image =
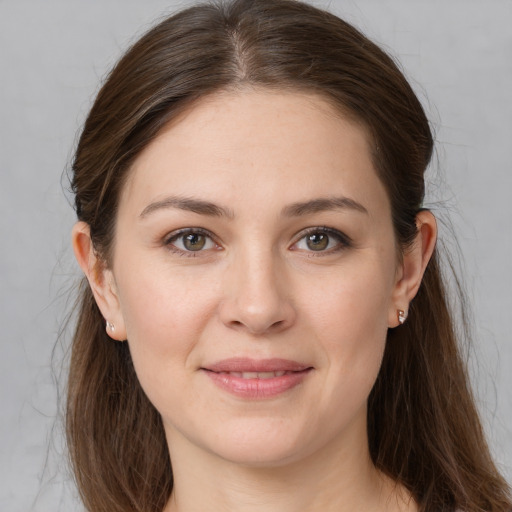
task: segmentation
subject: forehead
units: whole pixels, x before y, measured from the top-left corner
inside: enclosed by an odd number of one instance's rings
[[[242,197],[248,198],[256,195],[278,197],[285,201],[307,200],[309,196],[324,196],[336,193],[357,195],[362,199],[384,192],[373,166],[369,138],[365,129],[354,121],[344,116],[322,97],[312,94],[251,89],[251,90],[221,92],[201,99],[166,126],[135,160],[121,198],[121,203],[129,198],[132,204],[135,200],[143,208],[143,203],[155,199],[162,194],[205,196],[214,201],[235,203]]]

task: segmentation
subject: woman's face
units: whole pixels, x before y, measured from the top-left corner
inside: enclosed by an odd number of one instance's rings
[[[359,126],[340,116],[325,101],[313,95],[252,91],[217,94],[201,101],[165,129],[137,158],[120,199],[111,272],[119,308],[113,315],[118,335],[126,335],[138,377],[147,395],[162,416],[171,451],[186,447],[240,463],[277,465],[295,461],[322,450],[340,449],[348,456],[366,445],[366,402],[380,367],[388,327],[395,327],[401,276],[387,195],[373,168],[367,136]]]

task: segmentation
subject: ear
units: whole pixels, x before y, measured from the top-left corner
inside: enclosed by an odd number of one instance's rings
[[[392,301],[389,313],[388,322],[388,327],[395,327],[399,325],[398,310],[403,311],[406,319],[410,301],[414,298],[420,286],[425,270],[434,250],[437,237],[437,224],[434,216],[429,210],[423,210],[418,213],[416,217],[417,231],[416,237],[412,245],[405,250],[403,258],[397,273],[397,279],[393,293]]]
[[[75,256],[79,265],[87,278],[97,304],[104,318],[114,328],[106,326],[107,334],[113,339],[120,341],[126,340],[126,330],[115,285],[114,277],[112,272],[107,266],[105,262],[100,259],[94,249],[90,234],[90,229],[88,224],[84,222],[77,222],[74,226],[72,232],[72,244]]]

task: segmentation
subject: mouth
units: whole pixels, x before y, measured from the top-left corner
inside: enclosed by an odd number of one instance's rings
[[[223,375],[228,375],[244,379],[269,379],[277,377],[281,377],[287,374],[293,373],[294,372],[278,371],[273,371],[271,372],[217,372],[218,374]]]
[[[216,373],[245,374],[262,374],[296,372],[302,371],[311,367],[305,364],[296,361],[278,358],[266,359],[236,358],[228,358],[230,359],[221,360],[214,363],[210,364],[202,369]],[[248,378],[257,378],[253,376]]]
[[[313,367],[294,361],[282,359],[276,359],[256,360],[244,358],[233,358],[217,362],[201,369],[211,380],[215,384],[223,390],[240,398],[251,399],[266,399],[278,396],[299,386],[313,369]]]

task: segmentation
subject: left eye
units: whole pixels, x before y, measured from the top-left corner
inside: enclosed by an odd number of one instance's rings
[[[340,249],[349,245],[347,239],[342,234],[335,231],[318,229],[310,231],[295,243],[293,247],[295,249],[307,251],[322,252],[326,252],[338,249]]]
[[[172,236],[166,243],[173,246],[177,249],[184,252],[196,252],[215,248],[216,246],[211,237],[201,232],[193,231],[186,231]]]

